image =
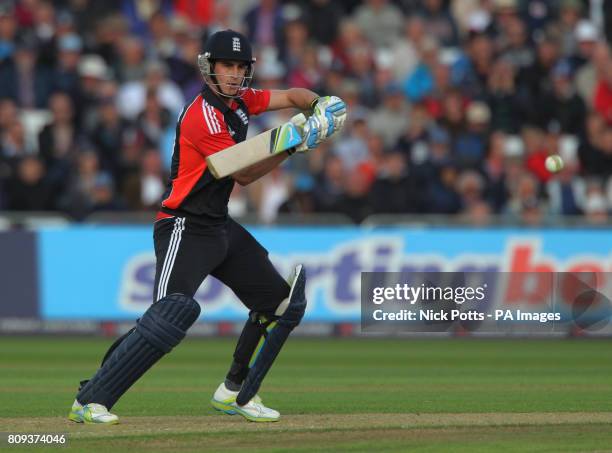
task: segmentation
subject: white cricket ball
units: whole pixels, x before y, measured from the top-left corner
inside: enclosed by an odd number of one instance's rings
[[[546,158],[545,162],[545,166],[548,171],[552,173],[555,173],[560,171],[564,167],[564,163],[562,159],[559,155],[551,155]]]

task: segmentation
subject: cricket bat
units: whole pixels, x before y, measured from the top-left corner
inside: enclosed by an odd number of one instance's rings
[[[254,164],[301,144],[302,138],[297,126],[303,125],[306,121],[306,117],[300,113],[287,122],[273,129],[264,132],[256,136],[211,155],[206,158],[207,165],[210,171],[217,180],[232,174]]]

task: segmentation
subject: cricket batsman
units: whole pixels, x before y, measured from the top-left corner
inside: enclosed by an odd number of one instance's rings
[[[156,257],[156,271],[153,303],[131,329],[111,346],[100,367],[91,379],[82,382],[68,417],[78,423],[116,424],[119,418],[109,411],[121,397],[144,373],[182,341],[187,331],[200,315],[201,307],[194,299],[194,294],[206,276],[212,275],[229,287],[250,311],[238,341],[228,373],[213,395],[211,402],[214,408],[226,414],[239,414],[251,421],[268,422],[279,420],[279,412],[264,405],[257,391],[291,331],[300,323],[306,308],[305,287],[306,277],[303,265],[297,265],[287,283],[270,262],[266,249],[246,230],[228,215],[228,201],[235,183],[247,185],[265,175],[295,152],[307,152],[340,129],[346,119],[346,104],[336,96],[321,97],[308,89],[258,90],[250,88],[255,64],[250,43],[242,34],[230,29],[214,33],[206,43],[204,53],[198,56],[198,64],[205,82],[202,90],[183,110],[178,119],[172,160],[170,180],[154,225],[154,245]],[[207,168],[206,157],[246,139],[250,116],[283,108],[293,108],[312,112],[305,124],[295,126],[303,138],[301,145],[255,164],[228,177],[216,180]]]

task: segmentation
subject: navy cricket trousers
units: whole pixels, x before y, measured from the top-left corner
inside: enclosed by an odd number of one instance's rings
[[[172,217],[156,221],[154,228],[154,240],[156,259],[156,271],[154,295],[154,302],[169,294],[180,293],[193,297],[195,293],[206,276],[212,275],[228,286],[249,309],[261,313],[273,313],[282,300],[288,297],[290,289],[288,284],[274,267],[269,259],[267,250],[245,229],[231,218],[221,226],[202,225],[193,220],[182,217]]]

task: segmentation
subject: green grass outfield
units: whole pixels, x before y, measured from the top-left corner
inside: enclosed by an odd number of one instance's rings
[[[280,423],[262,424],[250,423],[239,417],[216,414],[207,402],[227,369],[236,339],[187,339],[134,386],[113,409],[121,418],[120,426],[80,426],[65,419],[80,379],[90,377],[111,339],[40,337],[0,337],[0,432],[48,432],[68,434],[69,449],[36,447],[35,451],[103,451],[107,452],[198,451],[406,451],[501,452],[530,451],[562,452],[612,451],[612,340],[483,340],[465,339],[437,340],[393,339],[290,339],[259,393],[266,403],[282,412]],[[5,451],[34,450],[11,447]]]

